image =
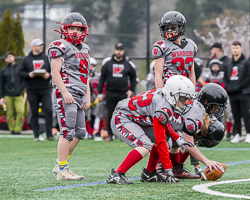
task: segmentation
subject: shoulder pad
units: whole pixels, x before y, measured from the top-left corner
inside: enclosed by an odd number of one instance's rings
[[[48,49],[48,55],[50,58],[54,58],[59,57],[62,55],[64,55],[66,50],[66,46],[64,44],[61,40],[57,40],[52,42],[51,42]]]
[[[84,43],[82,43],[82,49],[87,49],[89,54],[90,50],[89,46]]]
[[[198,50],[198,48],[195,42],[191,39],[186,38],[187,42],[193,45],[194,47],[194,54],[195,56]]]
[[[172,112],[167,108],[162,108],[161,110],[157,110],[154,115],[154,117],[156,117],[161,124],[165,126],[167,123],[168,125],[169,120],[172,115]]]
[[[200,131],[202,127],[202,122],[197,119],[194,119],[188,118],[186,119],[185,120],[185,124],[183,128],[184,128],[183,131],[189,135],[193,135],[195,133],[201,132]]]
[[[165,43],[164,40],[161,40],[157,42],[153,45],[152,50],[152,55],[154,59],[160,58],[163,57],[164,53],[164,52],[166,49]]]

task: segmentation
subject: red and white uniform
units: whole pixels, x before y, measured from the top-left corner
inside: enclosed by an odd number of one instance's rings
[[[167,40],[161,40],[157,42],[153,45],[152,51],[152,55],[154,59],[162,58],[166,61],[164,63],[163,80],[163,84],[165,84],[166,80],[172,76],[175,75],[182,75],[188,77],[192,68],[193,60],[197,52],[197,47],[195,43],[190,39],[185,38],[181,40],[181,45],[179,45],[171,41]]]
[[[170,125],[171,121],[175,124],[180,124],[181,128],[184,122],[184,118],[179,114],[174,112],[173,109],[163,95],[161,91],[163,89],[153,89],[153,90],[144,92],[138,95],[123,100],[118,103],[113,114],[111,121],[111,127],[114,134],[124,141],[130,146],[134,148],[141,146],[151,151],[152,143],[156,143],[156,146],[160,157],[165,169],[173,168],[171,162],[169,158],[168,149],[166,139],[166,135],[171,138],[175,141],[180,137],[176,132],[175,133]]]

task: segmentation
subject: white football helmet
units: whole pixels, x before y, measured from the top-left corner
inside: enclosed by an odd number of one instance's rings
[[[91,57],[90,58],[90,64],[94,65],[95,67],[97,64],[97,62],[95,58]]]
[[[171,106],[175,109],[181,112],[182,112],[185,110],[189,100],[193,99],[196,95],[195,91],[195,87],[191,80],[188,78],[181,75],[174,75],[167,80],[162,90],[162,92]],[[178,102],[179,100],[184,106],[184,108],[181,108],[177,106]]]

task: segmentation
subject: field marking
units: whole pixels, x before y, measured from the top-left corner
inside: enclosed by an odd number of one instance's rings
[[[34,138],[34,135],[0,135],[0,138]]]
[[[216,185],[231,183],[246,181],[250,181],[250,179],[241,179],[237,180],[230,180],[218,182],[214,182],[210,183],[196,185],[192,187],[192,189],[199,192],[208,194],[212,195],[228,197],[239,198],[250,199],[250,196],[241,195],[235,194],[224,193],[216,191],[209,189],[209,187]]]
[[[82,184],[71,185],[61,186],[52,187],[48,188],[38,189],[35,191],[48,191],[60,189],[63,189],[75,187],[88,186],[92,185],[105,184],[106,182],[107,181],[103,181],[99,182],[86,183]],[[245,160],[247,161],[242,161],[230,163],[226,163],[226,166],[234,165],[239,164],[250,163],[250,160]],[[127,178],[130,180],[140,179],[140,177],[133,177],[131,178]],[[204,169],[207,167],[202,167],[202,169]]]

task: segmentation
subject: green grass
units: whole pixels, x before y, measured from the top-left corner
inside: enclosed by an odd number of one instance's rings
[[[142,183],[137,179],[132,181],[136,184],[130,185],[121,185],[99,184],[46,191],[37,191],[40,189],[97,182],[104,182],[109,174],[112,168],[117,168],[131,149],[124,143],[117,140],[113,142],[98,142],[87,140],[81,141],[73,153],[70,159],[70,167],[76,174],[84,174],[85,178],[83,181],[57,181],[55,176],[52,172],[57,156],[57,142],[35,142],[30,138],[0,138],[0,159],[1,167],[0,190],[0,199],[99,199],[175,199],[173,200],[182,199],[233,199],[235,198],[221,197],[202,193],[192,190],[192,186],[199,184],[206,183],[199,180],[181,180],[178,184],[152,183]],[[250,145],[245,143],[237,144],[230,144],[230,142],[223,141],[215,148],[249,148],[241,151],[223,150],[205,150],[201,149],[202,153],[210,159],[223,163],[229,163],[250,160]],[[228,166],[226,172],[220,180],[233,180],[250,178],[249,172],[250,166],[249,162],[244,164],[240,164]],[[250,182],[240,182],[213,186],[210,189],[226,193],[246,195],[250,196],[249,188]],[[146,167],[148,156],[127,172],[126,177],[139,177],[142,171],[142,167]],[[186,167],[193,172],[193,168],[188,159],[186,163]]]

